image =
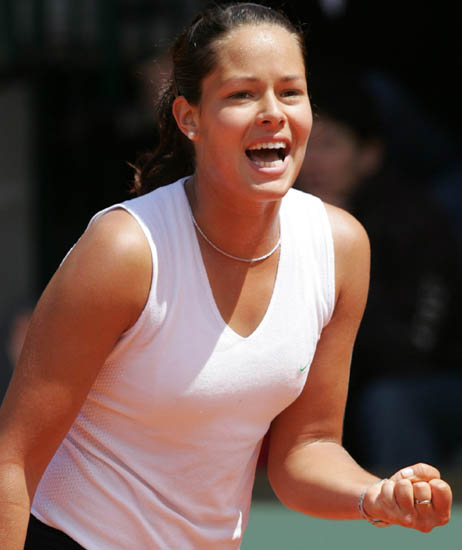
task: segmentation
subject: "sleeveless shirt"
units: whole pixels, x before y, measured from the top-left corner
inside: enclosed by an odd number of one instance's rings
[[[280,209],[281,245],[279,264],[272,296],[263,320],[252,334],[243,338],[225,323],[213,299],[182,180],[99,212],[92,220],[115,208],[123,208],[137,220],[149,242],[153,264],[152,282],[146,305],[136,323],[122,335],[102,367],[76,419],[42,477],[33,504],[32,513],[42,522],[61,530],[89,550],[238,550],[248,518],[256,464],[261,442],[273,419],[297,398],[305,384],[318,339],[334,310],[334,259],[332,235],[324,204],[317,198],[292,188],[282,200]]]

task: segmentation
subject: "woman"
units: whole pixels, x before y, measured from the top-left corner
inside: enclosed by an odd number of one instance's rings
[[[291,188],[301,165],[312,121],[306,82],[302,37],[280,13],[251,3],[209,9],[197,18],[173,47],[174,76],[160,104],[161,142],[157,153],[138,173],[138,197],[98,215],[56,273],[37,306],[22,355],[2,411],[1,455],[2,549],[22,549],[32,499],[32,516],[26,548],[37,548],[48,536],[60,548],[115,549],[142,548],[221,549],[239,548],[248,513],[255,466],[262,437],[272,422],[268,476],[283,503],[299,511],[328,518],[366,518],[375,524],[400,524],[426,531],[449,520],[451,492],[434,467],[418,464],[382,481],[361,469],[340,446],[351,350],[366,298],[369,256],[367,237],[359,224],[348,214]],[[153,187],[187,175],[194,164],[194,174],[150,193]]]

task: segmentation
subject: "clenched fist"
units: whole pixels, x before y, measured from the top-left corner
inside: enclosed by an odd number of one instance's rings
[[[439,470],[429,465],[421,463],[400,470],[389,478],[369,487],[364,495],[362,508],[366,516],[371,519],[373,523],[386,524],[395,524],[425,532],[431,531],[434,527],[446,524],[450,519],[452,499],[452,492],[450,486],[441,479]]]

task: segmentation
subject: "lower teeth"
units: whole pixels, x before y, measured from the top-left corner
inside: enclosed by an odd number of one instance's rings
[[[276,160],[271,162],[263,161],[255,159],[256,160],[253,160],[254,163],[261,167],[274,167],[283,163],[283,160],[281,159]]]

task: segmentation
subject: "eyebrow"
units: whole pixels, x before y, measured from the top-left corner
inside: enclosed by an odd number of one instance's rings
[[[235,82],[243,81],[250,82],[256,82],[260,80],[259,78],[251,76],[242,76],[238,77],[232,77],[224,81],[223,84],[227,84]],[[284,82],[298,80],[306,80],[304,76],[295,74],[296,75],[287,75],[280,79]]]

